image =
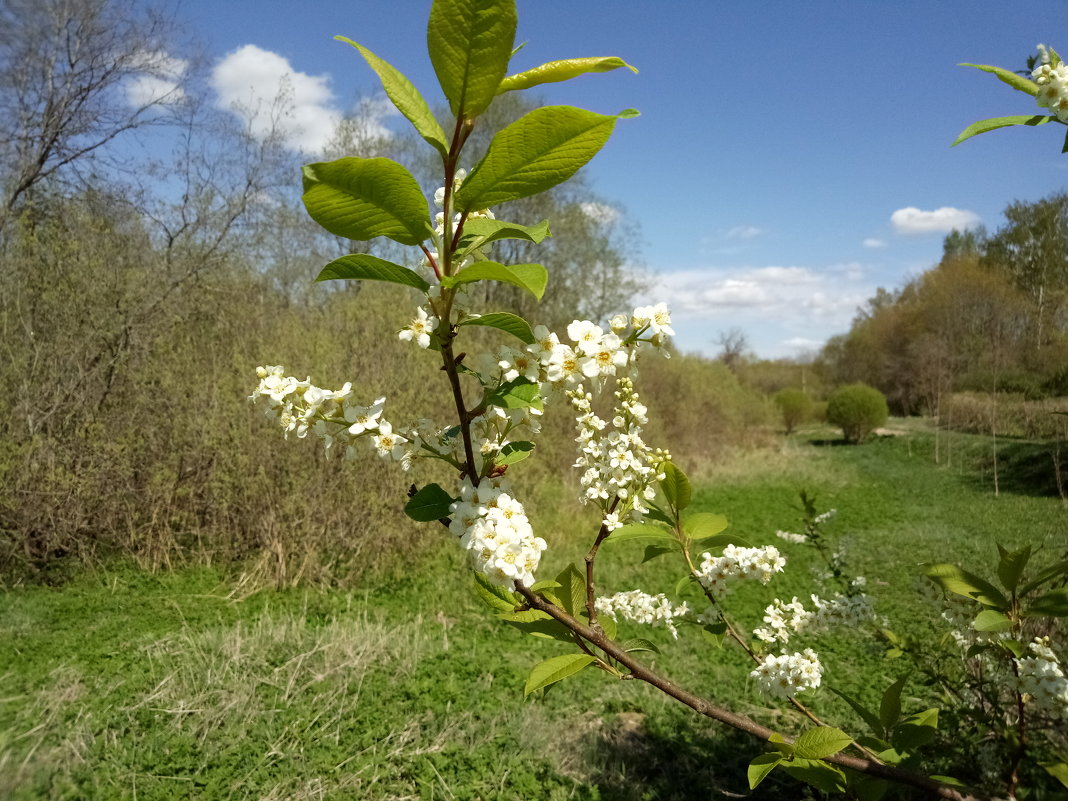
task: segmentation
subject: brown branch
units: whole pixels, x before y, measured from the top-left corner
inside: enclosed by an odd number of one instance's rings
[[[766,741],[774,734],[773,730],[691,693],[649,669],[601,632],[591,628],[517,581],[516,588],[532,607],[549,615],[626,667],[633,677],[640,679],[701,714]],[[839,753],[825,758],[824,761],[878,778],[924,790],[936,797],[956,801],[990,801],[989,796],[963,792],[954,787],[903,769],[861,758]]]

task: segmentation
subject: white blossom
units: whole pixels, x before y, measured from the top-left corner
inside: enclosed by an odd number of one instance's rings
[[[631,591],[619,593],[612,596],[596,598],[595,608],[598,613],[609,616],[616,620],[618,615],[629,621],[656,626],[664,626],[677,640],[678,634],[674,621],[687,615],[690,610],[687,602],[675,607],[664,594],[650,595],[636,589]]]
[[[407,327],[398,332],[398,337],[403,341],[415,341],[422,348],[427,349],[430,344],[430,338],[438,324],[438,318],[428,314],[424,307],[418,307],[416,316]]]
[[[791,697],[803,691],[820,687],[823,669],[817,654],[810,648],[799,653],[768,655],[749,675],[757,681],[759,689],[765,693],[780,697]]]

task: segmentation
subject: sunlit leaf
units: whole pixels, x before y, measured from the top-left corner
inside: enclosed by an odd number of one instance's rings
[[[514,0],[434,0],[429,17],[427,41],[430,59],[444,94],[454,115],[469,118],[476,116],[488,107],[506,73],[514,42],[517,20]]]
[[[478,317],[465,319],[460,325],[465,326],[478,326],[493,327],[512,335],[527,344],[533,344],[535,340],[532,328],[528,322],[516,315],[504,312],[497,312],[482,315]]]
[[[1057,120],[1056,116],[1030,115],[1009,116],[985,119],[976,122],[969,126],[961,132],[951,145],[955,146],[968,139],[980,134],[1005,127],[1020,125],[1034,126],[1041,125]]]
[[[565,81],[583,74],[605,72],[625,67],[637,74],[638,70],[618,57],[583,57],[549,62],[529,70],[505,77],[498,88],[498,94],[509,91],[522,90],[547,83]]]
[[[569,654],[545,660],[534,667],[528,677],[524,690],[525,696],[577,673],[596,661],[594,656],[587,654]]]
[[[996,75],[998,79],[1017,90],[1036,97],[1039,91],[1039,86],[1031,80],[1006,69],[990,65],[985,65],[966,63],[962,63],[958,66],[972,67]]]
[[[436,483],[431,483],[421,488],[405,505],[404,512],[410,518],[419,522],[429,522],[448,517],[451,504],[456,500]]]
[[[506,265],[491,261],[482,261],[469,266],[455,275],[442,278],[441,285],[446,287],[486,280],[492,280],[511,284],[525,290],[540,300],[547,286],[548,276],[546,268],[539,264],[528,264]]]
[[[368,254],[351,254],[336,259],[324,267],[316,279],[317,281],[334,280],[372,280],[390,282],[409,286],[424,292],[428,290],[430,285],[417,273],[410,269]]]

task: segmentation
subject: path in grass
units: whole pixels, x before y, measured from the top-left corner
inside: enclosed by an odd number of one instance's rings
[[[65,588],[21,588],[0,598],[0,798],[31,799],[696,799],[745,790],[745,765],[761,748],[669,704],[647,688],[589,671],[534,700],[521,699],[524,676],[534,662],[566,651],[561,643],[533,640],[495,623],[471,597],[458,548],[447,542],[415,569],[386,577],[362,592],[263,592],[239,601],[228,598],[231,582],[210,570],[149,576],[127,568],[83,576]],[[727,514],[734,529],[753,542],[779,544],[792,563],[774,585],[736,593],[743,621],[752,626],[770,597],[808,593],[814,562],[804,550],[775,540],[774,530],[796,528],[796,492],[803,487],[840,512],[833,526],[884,611],[921,633],[928,624],[912,588],[920,561],[953,559],[983,569],[997,540],[1011,545],[1033,538],[1064,547],[1064,512],[1056,499],[992,494],[967,476],[931,464],[926,436],[918,434],[847,448],[794,445],[780,453],[753,453],[709,474],[697,496],[696,508]],[[664,629],[632,631],[664,646],[656,664],[695,689],[788,731],[795,718],[770,712],[745,680],[747,665],[735,649],[716,650],[691,628],[675,644]],[[820,643],[831,674],[826,681],[864,696],[885,685],[899,670],[872,641],[853,636]],[[602,590],[674,591],[679,569],[662,558],[639,568],[640,548],[605,548]],[[580,542],[553,543],[545,575],[581,554]],[[838,720],[845,710],[829,693],[820,693],[812,705]],[[769,799],[798,792],[776,778],[761,788]]]

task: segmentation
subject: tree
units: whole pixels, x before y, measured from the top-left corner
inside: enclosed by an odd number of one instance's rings
[[[828,422],[842,428],[846,441],[855,444],[859,443],[874,430],[886,422],[888,415],[888,410],[885,396],[877,390],[867,385],[859,383],[838,388],[829,398],[826,415]]]
[[[732,371],[736,371],[745,361],[749,352],[749,345],[747,335],[740,327],[732,327],[719,333],[716,341],[719,346],[718,359]]]
[[[812,401],[804,391],[795,387],[789,387],[781,390],[772,397],[781,412],[787,435],[791,434],[799,423],[803,422],[812,411]]]
[[[164,16],[142,9],[132,0],[6,0],[0,7],[0,166],[0,232],[41,183],[79,172],[82,166],[103,156],[107,146],[129,131],[166,120],[161,111],[182,99],[185,63],[168,55],[176,27]]]

